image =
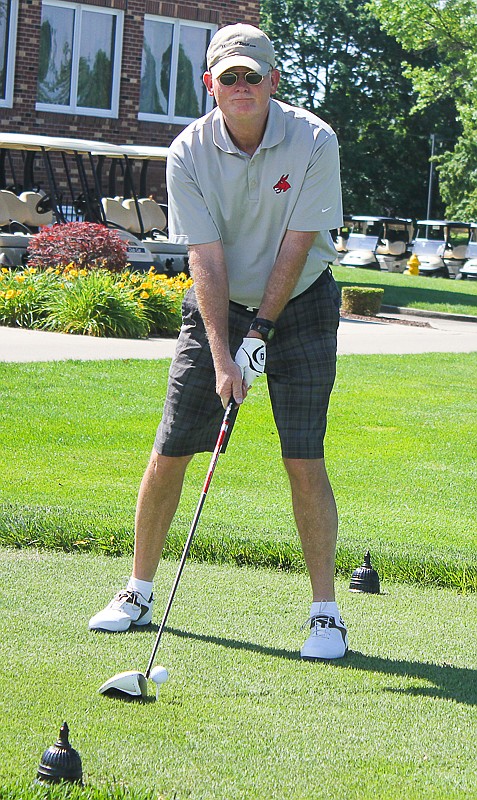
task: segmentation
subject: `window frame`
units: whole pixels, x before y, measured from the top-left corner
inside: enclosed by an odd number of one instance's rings
[[[43,0],[42,7],[59,7],[75,10],[75,16],[73,32],[71,68],[71,81],[70,85],[72,98],[69,105],[64,105],[36,102],[35,109],[39,111],[86,116],[93,116],[105,118],[119,118],[120,87],[121,81],[124,22],[124,10],[79,3],[65,2],[61,0]],[[114,39],[114,55],[112,69],[111,102],[111,108],[106,109],[82,106],[78,105],[78,81],[83,12],[88,12],[108,15],[116,18],[116,27]],[[79,18],[75,17],[79,11]]]
[[[16,55],[17,31],[19,8],[19,0],[10,0],[9,23],[6,33],[7,40],[6,41],[7,50],[6,69],[5,92],[5,96],[0,98],[0,108],[13,108],[14,90],[15,66]]]
[[[180,39],[180,32],[181,26],[194,27],[202,29],[210,32],[211,39],[219,27],[215,24],[199,22],[180,18],[175,18],[159,15],[146,13],[144,16],[144,28],[146,21],[161,22],[174,26],[173,27],[169,106],[170,108],[175,109],[177,84],[178,58]],[[187,125],[195,120],[196,117],[175,116],[174,112],[166,114],[157,114],[146,112],[138,111],[137,120],[172,124]],[[213,109],[214,102],[212,97],[208,96],[206,98],[205,114]],[[142,71],[142,53],[141,55],[141,73]],[[140,87],[141,83],[142,75],[140,75]],[[144,30],[143,32],[143,44],[144,42]]]

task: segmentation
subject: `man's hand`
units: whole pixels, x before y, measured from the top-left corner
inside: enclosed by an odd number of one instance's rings
[[[266,347],[264,342],[261,338],[255,337],[245,337],[235,356],[235,362],[241,369],[244,382],[246,384],[247,390],[251,386],[256,377],[264,373],[266,359]]]

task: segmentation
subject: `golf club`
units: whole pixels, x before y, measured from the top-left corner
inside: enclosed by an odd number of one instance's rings
[[[207,495],[212,478],[220,453],[224,451],[232,430],[238,410],[238,406],[232,398],[226,407],[218,437],[211,459],[200,497],[184,547],[178,569],[155,641],[145,673],[132,670],[119,673],[113,676],[100,687],[99,693],[115,696],[140,697],[144,699],[147,695],[147,679],[151,678],[156,684],[158,694],[160,685],[166,681],[168,676],[167,671],[164,667],[157,667],[152,671],[152,667],[181,576]]]

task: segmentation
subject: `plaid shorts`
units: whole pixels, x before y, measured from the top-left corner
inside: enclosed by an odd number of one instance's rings
[[[289,302],[277,321],[275,336],[267,346],[266,372],[272,409],[280,440],[283,458],[323,458],[328,404],[336,373],[336,350],[339,319],[340,294],[329,267],[309,289]],[[170,371],[167,394],[162,418],[157,431],[154,446],[158,453],[168,456],[183,456],[214,449],[224,411],[215,389],[215,372],[203,322],[198,307],[193,286],[184,297],[182,325]],[[229,332],[231,353],[235,354],[256,313],[231,301],[229,315]]]

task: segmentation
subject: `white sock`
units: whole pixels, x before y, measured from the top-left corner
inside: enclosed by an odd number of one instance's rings
[[[138,592],[148,601],[151,596],[153,588],[153,582],[146,581],[140,580],[136,578],[131,576],[128,582],[127,589]]]
[[[317,602],[313,601],[311,605],[310,617],[316,616],[321,613],[331,614],[335,619],[339,619],[339,612],[337,604],[335,601],[325,601]]]

